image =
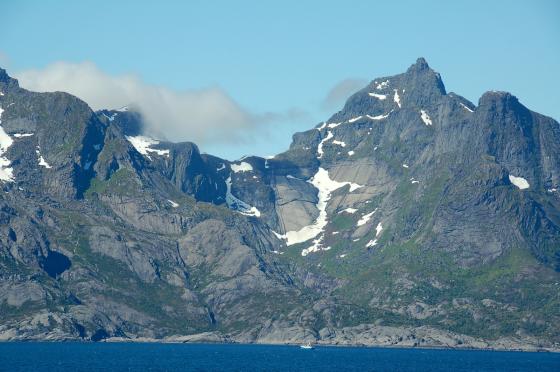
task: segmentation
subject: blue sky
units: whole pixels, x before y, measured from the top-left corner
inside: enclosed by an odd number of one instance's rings
[[[240,112],[229,128],[243,134],[235,137],[228,132],[228,111],[212,119],[215,126],[204,136],[188,122],[182,132],[176,127],[178,139],[188,139],[191,130],[203,151],[233,159],[245,154],[270,155],[288,148],[293,132],[305,130],[326,119],[337,109],[337,103],[325,109],[324,99],[337,84],[348,79],[359,82],[402,72],[420,56],[425,57],[431,66],[442,75],[446,88],[476,102],[484,91],[496,89],[510,91],[532,110],[560,119],[560,103],[557,92],[560,82],[560,1],[348,1],[344,2],[314,1],[259,2],[255,1],[156,1],[23,1],[2,4],[0,43],[0,65],[16,76],[30,70],[40,73],[57,61],[69,65],[90,62],[97,72],[112,77],[132,76],[143,89],[160,88],[175,92],[188,92],[195,108],[201,102],[224,102]],[[205,97],[217,97],[200,101],[196,95],[202,92]],[[204,111],[197,117],[204,124]]]

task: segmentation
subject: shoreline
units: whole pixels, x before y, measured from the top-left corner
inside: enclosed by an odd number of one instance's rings
[[[0,344],[17,343],[50,343],[48,344],[63,343],[98,344],[124,344],[128,343],[141,344],[182,344],[205,345],[272,346],[284,346],[299,347],[307,342],[244,342],[232,340],[212,340],[208,339],[192,340],[183,340],[183,336],[159,339],[141,337],[135,338],[111,337],[98,341],[94,341],[85,339],[67,338],[56,339],[28,338],[4,340],[0,340]],[[374,344],[314,342],[312,347],[338,348],[390,349],[424,350],[475,351],[500,352],[552,353],[560,353],[560,348],[548,347],[539,348],[533,347],[519,348],[481,347],[463,346],[424,345]]]

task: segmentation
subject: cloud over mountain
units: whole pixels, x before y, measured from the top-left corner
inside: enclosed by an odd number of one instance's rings
[[[153,134],[175,141],[192,141],[202,144],[233,143],[241,143],[253,137],[266,134],[268,123],[301,119],[305,112],[295,109],[279,113],[269,112],[261,114],[255,114],[244,108],[220,87],[211,87],[202,89],[177,91],[165,87],[148,84],[135,75],[131,74],[114,76],[106,73],[91,62],[72,63],[66,62],[57,62],[40,69],[22,71],[16,74],[22,87],[39,92],[58,91],[65,91],[77,96],[85,101],[95,110],[106,108],[113,109],[132,104],[138,108],[145,118],[147,130]]]

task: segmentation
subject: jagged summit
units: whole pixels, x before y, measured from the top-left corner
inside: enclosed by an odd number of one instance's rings
[[[413,64],[407,69],[407,73],[417,73],[425,71],[430,70],[430,68],[427,62],[423,57],[419,57],[414,64]]]

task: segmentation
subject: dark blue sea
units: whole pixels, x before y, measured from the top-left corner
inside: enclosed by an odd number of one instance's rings
[[[221,371],[556,371],[560,371],[560,354],[544,353],[448,350],[380,348],[318,347],[312,350],[305,350],[295,346],[280,346],[213,344],[102,343],[0,343],[0,371]]]

